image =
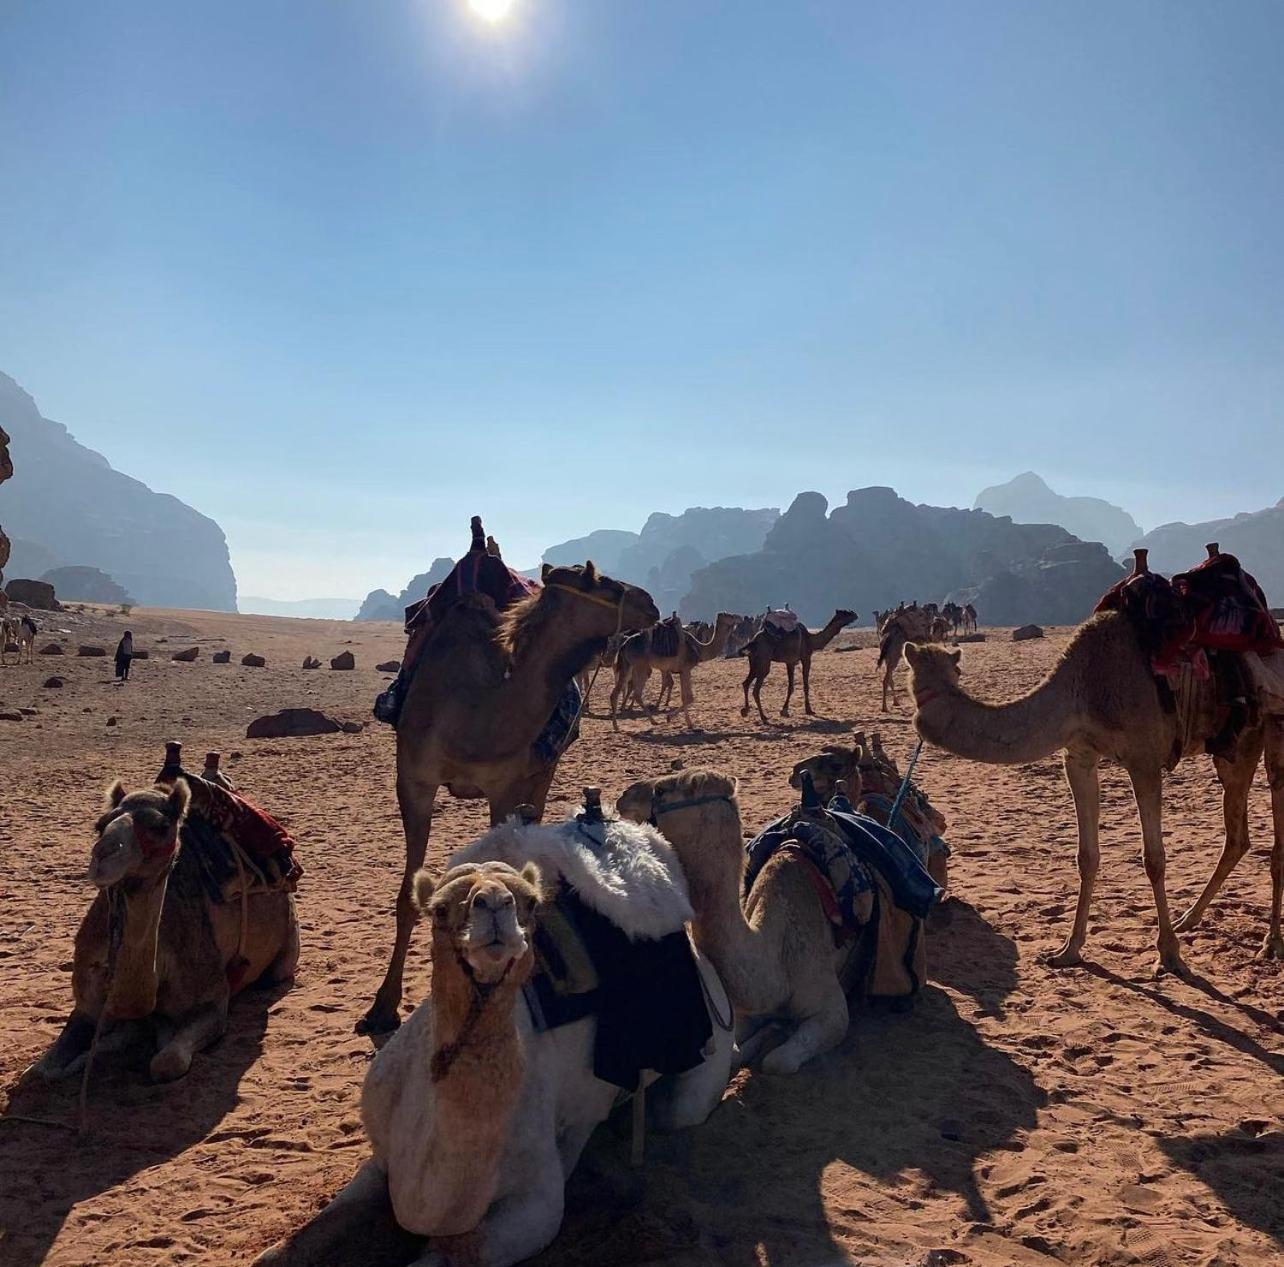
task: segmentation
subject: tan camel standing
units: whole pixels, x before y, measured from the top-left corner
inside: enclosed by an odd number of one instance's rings
[[[770,1034],[770,1021],[787,1017],[794,1027],[786,1040],[762,1059],[764,1071],[791,1074],[809,1060],[835,1047],[846,1035],[850,1014],[842,977],[858,943],[836,948],[832,927],[817,894],[814,865],[792,851],[780,850],[765,864],[741,906],[746,856],[735,781],[711,772],[694,771],[633,783],[619,798],[616,811],[635,822],[655,821],[682,861],[694,909],[693,939],[717,969],[740,1021],[742,1061],[750,1063]]]
[[[0,665],[7,665],[9,653],[8,649],[11,644],[19,646],[19,665],[21,661],[21,653],[18,638],[19,621],[15,618],[7,615],[0,618]]]
[[[719,612],[708,640],[702,642],[684,629],[679,632],[676,652],[665,656],[656,652],[645,631],[624,640],[620,647],[615,668],[616,681],[611,697],[612,727],[618,731],[617,705],[622,694],[626,705],[629,692],[646,708],[653,722],[656,709],[646,705],[644,697],[645,685],[651,673],[657,670],[661,673],[661,686],[656,708],[664,709],[671,697],[674,677],[680,682],[682,707],[688,728],[695,728],[689,710],[694,697],[691,685],[691,671],[697,665],[717,658],[724,649],[737,618],[733,613]]]
[[[963,607],[962,624],[964,634],[977,632],[978,628],[978,616],[975,608],[970,602]]]
[[[1036,762],[1064,749],[1064,768],[1076,808],[1080,884],[1073,926],[1064,947],[1049,960],[1055,967],[1080,964],[1099,861],[1099,762],[1104,758],[1119,762],[1130,776],[1142,831],[1145,869],[1153,890],[1158,922],[1158,970],[1183,971],[1176,931],[1191,930],[1248,846],[1247,800],[1255,769],[1265,747],[1274,822],[1271,917],[1261,956],[1284,959],[1280,924],[1284,869],[1284,725],[1277,718],[1241,734],[1232,759],[1214,759],[1222,789],[1226,841],[1215,871],[1197,901],[1175,927],[1171,922],[1165,886],[1165,854],[1162,832],[1162,776],[1179,754],[1202,751],[1204,741],[1218,732],[1222,718],[1207,718],[1187,729],[1178,713],[1166,711],[1134,628],[1124,614],[1111,612],[1094,616],[1078,630],[1049,675],[1027,695],[1006,704],[986,704],[967,695],[960,686],[959,652],[908,645],[906,649],[917,707],[915,722],[919,735],[956,755],[997,765]]]
[[[787,674],[787,691],[781,715],[787,717],[795,682],[795,666],[801,665],[805,715],[814,716],[810,700],[810,673],[812,656],[827,646],[840,630],[857,619],[857,612],[839,608],[821,630],[813,633],[801,623],[787,633],[773,635],[765,629],[759,631],[740,652],[749,658],[749,669],[743,684],[744,702],[740,715],[748,716],[750,711],[749,698],[750,686],[762,721],[768,720],[761,704],[760,691],[773,663],[784,663]]]
[[[82,1067],[100,1015],[109,1023],[153,1019],[162,1040],[149,1065],[152,1078],[169,1081],[188,1072],[194,1054],[215,1042],[225,1031],[230,997],[246,983],[292,981],[299,953],[299,933],[293,894],[282,890],[247,894],[245,901],[211,902],[204,887],[201,862],[179,837],[191,798],[188,782],[179,778],[172,787],[126,792],[119,780],[109,789],[89,865],[88,880],[99,890],[75,937],[72,980],[74,1008],[61,1034],[35,1068],[46,1078],[60,1078]],[[123,930],[112,973],[108,971],[108,941],[112,907],[123,911]],[[106,1045],[129,1037],[129,1026],[117,1026],[115,1036],[104,1030]],[[235,990],[228,972],[234,968]]]
[[[397,724],[396,787],[406,846],[405,866],[396,904],[396,937],[387,972],[358,1032],[382,1034],[398,1027],[405,959],[416,918],[411,884],[424,859],[437,791],[444,783],[457,793],[486,798],[493,824],[510,815],[521,804],[531,804],[541,816],[557,761],[547,762],[534,746],[569,683],[620,629],[652,624],[659,614],[646,591],[600,575],[590,561],[582,567],[544,567],[543,589],[500,614],[485,596],[464,593],[449,609],[427,643]]]
[[[900,707],[896,683],[896,671],[899,667],[906,644],[912,641],[927,642],[931,636],[931,622],[924,609],[913,607],[897,611],[885,625],[880,636],[879,656],[876,667],[883,669],[882,694],[882,712],[888,712],[887,696],[890,690],[893,707]]]
[[[468,1237],[456,1246],[429,1244],[417,1267],[466,1262],[474,1267],[506,1267],[535,1255],[554,1239],[563,1218],[565,1185],[594,1129],[608,1117],[620,1089],[594,1075],[596,1015],[537,1032],[522,990],[534,968],[533,935],[540,917],[542,892],[566,877],[527,861],[520,872],[500,860],[478,860],[454,864],[436,887],[422,871],[416,878],[415,897],[431,927],[432,993],[375,1057],[362,1091],[362,1116],[373,1156],[313,1223],[256,1260],[259,1267],[319,1267],[364,1262],[362,1235],[383,1210],[410,1233],[433,1238]],[[667,891],[654,883],[657,852],[673,853],[653,830],[617,821],[605,826],[600,856],[632,859],[634,882],[613,890],[617,926],[639,937],[649,921],[669,918],[679,898],[675,932],[690,913],[680,868],[673,862],[676,884]],[[733,1051],[730,1033],[715,1030],[709,1053],[697,1067],[652,1086],[647,1096],[661,1128],[676,1129],[702,1123],[719,1103],[729,1080]],[[551,855],[559,827],[504,824],[462,852],[494,847],[509,856]],[[715,1009],[730,1009],[710,964],[698,965]],[[559,829],[573,841],[583,841],[574,822]]]

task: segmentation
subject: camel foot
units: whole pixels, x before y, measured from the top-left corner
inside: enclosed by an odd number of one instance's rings
[[[761,1069],[765,1074],[786,1075],[796,1073],[804,1062],[802,1057],[796,1052],[790,1050],[788,1044],[784,1044],[768,1053],[761,1062]]]
[[[1171,975],[1184,979],[1188,979],[1190,974],[1178,951],[1174,950],[1166,953],[1160,952],[1152,972],[1152,978],[1158,979],[1166,975]]]
[[[750,712],[749,708],[746,706],[740,710],[740,714],[742,717],[748,717]]]
[[[354,1033],[373,1038],[389,1035],[400,1027],[401,1019],[396,1010],[384,1009],[377,1001],[366,1014],[354,1026]]]
[[[1062,968],[1082,966],[1083,961],[1080,949],[1067,946],[1060,951],[1046,955],[1044,961],[1047,966],[1054,968]]]
[[[156,1082],[168,1082],[176,1080],[184,1076],[189,1072],[192,1061],[192,1053],[180,1048],[170,1046],[157,1053],[150,1063],[149,1070],[152,1080]]]
[[[1259,960],[1267,961],[1272,960],[1284,962],[1284,936],[1277,930],[1266,934],[1261,947],[1256,956]]]

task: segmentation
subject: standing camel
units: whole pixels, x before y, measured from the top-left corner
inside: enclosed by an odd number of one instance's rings
[[[18,637],[19,624],[15,617],[5,616],[0,618],[0,665],[7,664],[8,649],[11,644],[18,647],[19,663],[21,663],[21,652]]]
[[[380,1035],[398,1027],[405,959],[417,915],[413,899],[413,879],[424,860],[437,790],[444,783],[456,794],[485,797],[494,824],[525,803],[541,815],[555,768],[534,746],[569,683],[620,629],[651,625],[659,613],[646,591],[599,574],[591,561],[582,567],[544,567],[543,588],[500,613],[486,596],[464,593],[449,607],[425,647],[397,724],[396,788],[406,845],[405,866],[396,904],[396,937],[387,972],[368,1014],[358,1023],[358,1032]]]
[[[830,643],[840,630],[857,619],[857,612],[839,608],[822,629],[814,633],[800,623],[790,632],[774,635],[765,628],[759,631],[740,652],[749,658],[749,670],[743,683],[744,699],[741,716],[749,716],[749,694],[751,683],[755,702],[763,723],[768,720],[761,705],[760,691],[773,663],[784,663],[787,673],[787,695],[780,714],[787,717],[795,680],[795,666],[801,664],[805,714],[813,717],[809,690],[811,657]]]
[[[1158,971],[1184,971],[1176,932],[1194,928],[1227,876],[1248,848],[1247,800],[1255,769],[1265,747],[1274,822],[1271,917],[1260,956],[1284,960],[1284,939],[1281,935],[1281,896],[1284,891],[1284,721],[1268,717],[1264,726],[1243,730],[1230,758],[1215,757],[1216,772],[1223,789],[1225,845],[1213,874],[1197,900],[1175,926],[1171,921],[1165,887],[1165,853],[1162,834],[1162,775],[1180,755],[1202,751],[1205,740],[1219,732],[1223,718],[1214,710],[1188,724],[1179,712],[1165,711],[1147,658],[1129,618],[1115,611],[1096,615],[1081,626],[1048,676],[1026,696],[997,706],[970,698],[959,685],[959,652],[910,644],[905,648],[917,707],[915,722],[919,735],[958,756],[993,764],[1026,764],[1064,750],[1064,768],[1076,808],[1080,884],[1073,926],[1065,945],[1048,961],[1056,967],[1079,965],[1099,861],[1099,762],[1104,758],[1119,762],[1130,776],[1142,830],[1145,867],[1153,892],[1158,922]]]
[[[880,637],[879,656],[876,667],[883,669],[882,694],[882,712],[888,712],[887,697],[890,690],[893,707],[900,707],[895,677],[906,644],[914,640],[926,642],[931,638],[930,621],[924,610],[916,606],[899,610],[885,623]]]
[[[721,612],[717,616],[710,638],[703,642],[684,629],[679,631],[676,652],[666,655],[657,653],[647,631],[632,635],[621,644],[615,666],[616,680],[611,696],[612,726],[618,732],[617,703],[623,694],[625,703],[630,692],[646,707],[653,721],[656,710],[644,704],[645,683],[654,669],[661,672],[661,687],[657,707],[664,708],[672,693],[673,677],[677,676],[681,689],[682,708],[689,730],[694,728],[689,709],[693,699],[690,676],[694,666],[721,656],[737,618],[733,613]]]

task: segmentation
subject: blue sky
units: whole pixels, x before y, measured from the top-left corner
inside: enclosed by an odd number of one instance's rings
[[[515,563],[533,564],[542,546],[599,527],[638,527],[649,510],[713,504],[786,505],[798,490],[890,484],[915,501],[968,505],[980,487],[1033,467],[1062,492],[1107,495],[1148,525],[1260,508],[1284,495],[1284,100],[1279,74],[1284,4],[1135,2],[861,3],[856,0],[518,0],[509,22],[486,27],[461,0],[0,1],[0,366],[115,465],[215,516],[227,530],[242,592],[291,597],[396,588],[437,554],[458,554],[478,510]]]

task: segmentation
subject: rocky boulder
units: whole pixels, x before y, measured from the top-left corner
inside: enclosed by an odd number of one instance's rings
[[[61,689],[64,685],[64,679],[58,676],[51,676],[44,681],[43,686],[46,689]]]
[[[211,658],[213,663],[218,664],[228,664],[231,660],[231,650],[222,650],[214,653]]]
[[[317,710],[306,708],[288,708],[274,714],[259,717],[249,724],[246,733],[246,738],[283,738],[338,733],[344,729],[342,723]]]
[[[315,670],[321,668],[321,662],[318,658],[311,656],[306,656],[301,666],[305,670]]]
[[[260,668],[266,666],[266,661],[264,657],[253,653],[248,653],[241,659],[241,665],[247,667],[253,667]]]
[[[1014,630],[1011,635],[1012,641],[1020,641],[1040,639],[1044,637],[1044,631],[1038,624],[1027,624]]]
[[[62,608],[56,597],[54,587],[46,582],[35,580],[15,578],[5,585],[5,593],[11,602],[21,603],[33,609],[53,611],[60,611]]]
[[[78,656],[84,658],[92,658],[105,657],[107,654],[107,649],[101,646],[91,645],[80,645],[77,652]]]
[[[400,669],[400,662],[394,660],[381,663],[376,666],[377,671],[384,673],[397,673]]]
[[[351,670],[355,669],[355,657],[351,651],[345,651],[330,659],[330,668],[333,670]]]
[[[193,663],[198,659],[200,651],[198,646],[194,646],[175,652],[171,654],[171,660],[176,662],[187,663]]]
[[[49,643],[40,649],[39,654],[49,656],[60,656],[65,654],[64,648],[58,643]]]

